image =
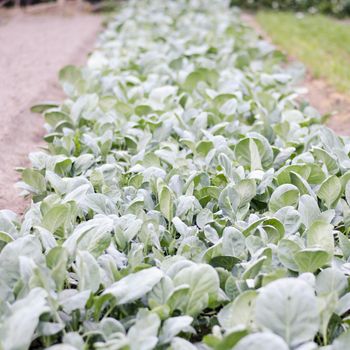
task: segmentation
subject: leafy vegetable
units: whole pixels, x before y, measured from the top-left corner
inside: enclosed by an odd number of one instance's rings
[[[279,64],[281,55],[240,22],[238,12],[222,0],[128,1],[109,22],[84,68],[67,66],[60,73],[60,80],[68,97],[63,103],[38,105],[33,110],[44,113],[47,129],[47,149],[30,155],[32,168],[23,170],[20,186],[33,200],[22,219],[7,210],[0,210],[0,349],[8,349],[191,349],[225,350],[236,349],[315,349],[319,346],[339,348],[346,346],[349,332],[350,180],[349,138],[338,136],[321,124],[322,117],[311,107],[297,101],[292,76]]]

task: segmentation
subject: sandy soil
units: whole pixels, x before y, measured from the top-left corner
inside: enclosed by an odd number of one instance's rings
[[[0,177],[0,209],[10,209],[20,214],[28,204],[23,198],[18,196],[19,192],[13,185],[20,179],[15,167],[29,166],[28,153],[36,150],[45,145],[42,139],[45,132],[43,128],[43,120],[41,116],[32,114],[29,110],[32,105],[39,102],[50,100],[62,100],[64,96],[58,84],[57,76],[59,69],[68,64],[80,65],[84,63],[87,54],[92,49],[101,25],[101,17],[85,13],[61,13],[53,11],[47,11],[43,13],[27,13],[19,12],[15,14],[0,12]]]
[[[320,79],[315,79],[310,72],[307,72],[303,85],[309,91],[302,97],[323,114],[330,114],[331,116],[328,120],[327,125],[339,134],[342,135],[350,135],[350,96],[338,92],[324,80]],[[242,13],[242,19],[262,37],[271,43],[271,40],[267,34],[259,25],[252,14],[248,13]],[[293,57],[289,57],[289,62],[298,61]]]

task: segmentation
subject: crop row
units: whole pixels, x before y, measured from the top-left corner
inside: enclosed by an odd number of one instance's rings
[[[23,170],[20,186],[34,200],[22,219],[6,209],[0,212],[0,350],[17,350],[48,348],[55,350],[93,349],[270,350],[345,350],[349,344],[350,202],[350,142],[322,125],[322,116],[313,108],[299,101],[292,72],[281,66],[282,55],[241,23],[237,12],[223,0],[129,1],[108,24],[86,66],[81,69],[71,66],[62,69],[59,77],[67,98],[61,105],[45,104],[34,106],[33,110],[43,114],[47,128],[47,150],[30,154],[32,168]]]

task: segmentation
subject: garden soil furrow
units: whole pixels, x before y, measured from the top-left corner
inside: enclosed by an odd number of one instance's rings
[[[42,138],[45,132],[42,118],[30,112],[30,108],[33,104],[43,100],[62,100],[63,94],[58,84],[57,73],[62,66],[68,64],[83,64],[88,53],[92,49],[101,24],[101,18],[95,15],[80,13],[66,15],[52,12],[48,14],[34,14],[20,13],[4,19],[4,13],[0,13],[0,123],[0,209],[11,209],[21,214],[28,203],[19,196],[19,192],[14,185],[20,179],[14,167],[28,166],[28,153],[35,150],[44,145]]]

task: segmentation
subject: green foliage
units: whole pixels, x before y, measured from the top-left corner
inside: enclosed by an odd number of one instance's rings
[[[98,46],[82,69],[67,66],[60,72],[60,80],[69,98],[60,105],[42,104],[33,109],[44,114],[48,129],[47,150],[30,154],[32,168],[23,170],[20,186],[26,194],[31,194],[33,201],[22,219],[9,210],[0,210],[0,349],[21,349],[81,350],[85,349],[158,350],[197,349],[226,350],[267,349],[344,349],[349,339],[350,174],[349,139],[338,136],[319,122],[323,119],[311,106],[299,106],[291,77],[279,64],[281,56],[267,43],[260,40],[240,22],[236,11],[220,0],[194,0],[164,1],[129,1],[101,35]]]
[[[301,11],[309,12],[313,13],[317,12],[330,14],[338,16],[346,16],[350,15],[350,0],[231,0],[231,6],[241,6],[250,9],[255,9],[268,8],[278,10]]]

